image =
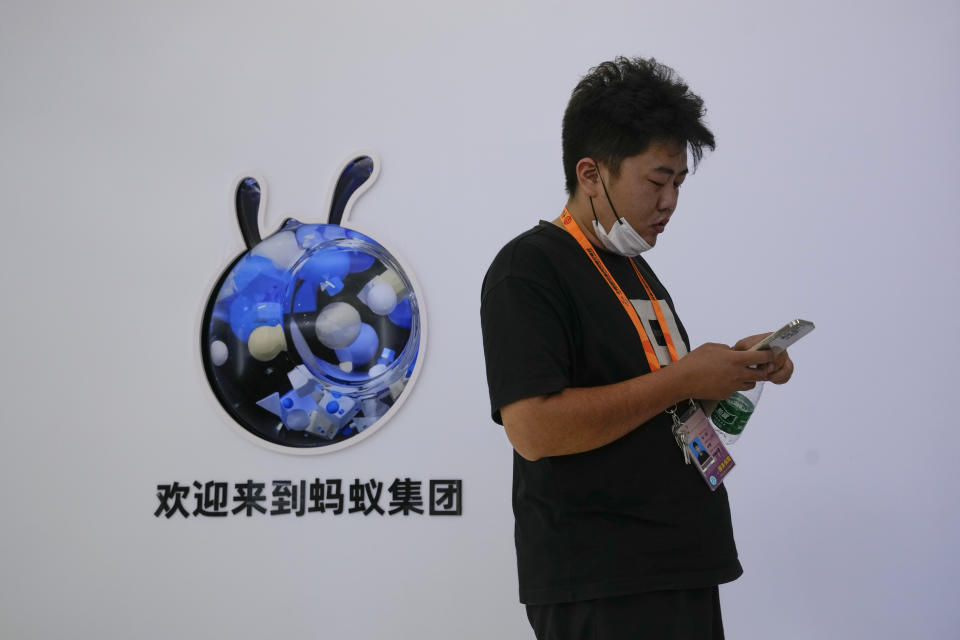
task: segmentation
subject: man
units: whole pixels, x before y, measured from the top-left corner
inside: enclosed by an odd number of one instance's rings
[[[482,292],[481,318],[493,420],[502,424],[515,451],[513,497],[520,594],[538,638],[685,638],[723,638],[717,585],[736,579],[742,572],[733,538],[726,490],[711,491],[692,465],[687,465],[672,432],[671,411],[682,413],[690,398],[719,400],[764,380],[786,383],[794,368],[788,356],[744,350],[764,336],[748,337],[735,345],[705,344],[692,351],[671,299],[640,253],[654,246],[675,211],[680,186],[688,175],[688,149],[696,166],[704,147],[714,149],[714,137],[703,122],[704,104],[670,69],[653,60],[619,58],[593,68],[575,88],[563,119],[563,161],[569,198],[561,215],[515,238],[500,251],[485,276]]]

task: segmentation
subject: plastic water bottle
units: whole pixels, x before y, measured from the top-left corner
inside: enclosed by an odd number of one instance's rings
[[[756,382],[753,389],[741,392],[736,392],[727,398],[719,402],[710,414],[710,422],[720,438],[725,445],[730,445],[738,440],[755,408],[762,392],[764,382]]]

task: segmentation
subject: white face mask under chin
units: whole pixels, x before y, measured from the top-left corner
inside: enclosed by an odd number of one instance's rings
[[[608,234],[595,218],[593,222],[594,232],[608,251],[627,257],[635,257],[648,250],[652,247],[625,219],[618,217]]]

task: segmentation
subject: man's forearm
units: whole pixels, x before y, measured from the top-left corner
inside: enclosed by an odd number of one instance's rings
[[[530,398],[513,403],[502,408],[501,415],[507,435],[515,449],[523,458],[533,461],[543,457],[578,453],[595,449],[618,439],[665,410],[689,397],[681,371],[672,366],[615,384],[585,388],[569,388],[556,395]]]
[[[766,379],[767,366],[777,357],[769,351],[734,350],[724,345],[707,343],[690,352],[673,365],[616,384],[587,388],[569,388],[556,395],[524,399],[501,408],[501,417],[511,443],[519,454],[530,461],[544,457],[584,452],[612,442],[649,420],[662,411],[687,398],[724,399],[735,391],[752,388],[757,381]]]

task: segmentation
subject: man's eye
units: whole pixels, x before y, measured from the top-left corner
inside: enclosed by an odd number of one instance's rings
[[[659,187],[661,187],[665,186],[666,183],[662,183],[651,180],[648,181]]]

